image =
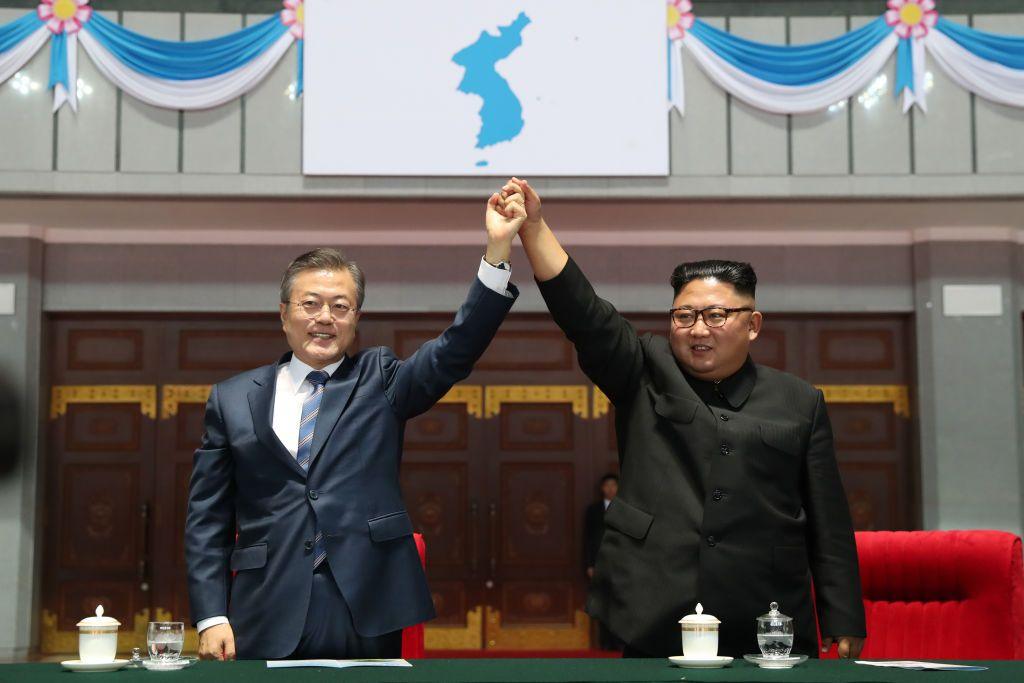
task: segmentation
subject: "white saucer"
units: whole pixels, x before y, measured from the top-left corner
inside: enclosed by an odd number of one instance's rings
[[[149,659],[141,659],[144,668],[151,671],[177,671],[188,667],[195,663],[196,658],[183,657],[176,660],[168,661],[161,661]]]
[[[777,658],[768,658],[761,655],[754,655],[744,655],[744,660],[755,664],[761,668],[768,669],[787,669],[792,668],[807,661],[808,655],[799,655]]]
[[[668,659],[677,666],[688,668],[722,668],[732,663],[733,658],[726,656],[704,657],[670,656]]]
[[[120,670],[128,664],[130,660],[120,659],[116,659],[108,662],[83,662],[79,660],[67,660],[61,662],[62,667],[73,672],[111,672]]]

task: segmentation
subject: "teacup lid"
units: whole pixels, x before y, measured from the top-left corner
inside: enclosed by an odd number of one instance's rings
[[[87,626],[98,627],[116,627],[122,625],[117,620],[110,617],[104,616],[104,610],[102,604],[96,607],[95,616],[88,617],[81,620],[77,625],[79,627]]]
[[[701,625],[720,624],[720,620],[709,614],[704,614],[702,604],[698,603],[696,606],[696,613],[685,616],[678,622],[681,624],[697,624]]]
[[[792,621],[792,618],[784,614],[779,611],[779,604],[776,602],[771,602],[769,608],[769,612],[757,618],[758,622],[781,622]]]

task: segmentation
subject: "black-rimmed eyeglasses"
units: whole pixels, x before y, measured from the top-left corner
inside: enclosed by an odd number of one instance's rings
[[[720,328],[726,324],[731,314],[739,312],[754,311],[749,307],[730,308],[720,307],[711,307],[699,310],[683,307],[670,309],[669,314],[674,325],[681,328],[691,328],[696,322],[698,317],[702,317],[706,326],[710,328]]]

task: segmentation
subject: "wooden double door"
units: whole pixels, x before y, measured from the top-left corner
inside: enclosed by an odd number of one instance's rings
[[[428,649],[573,649],[590,647],[590,624],[582,610],[586,588],[581,559],[584,509],[597,498],[597,479],[617,467],[611,406],[578,370],[573,349],[545,315],[512,315],[470,376],[430,411],[408,422],[401,479],[407,508],[427,543],[428,574],[439,617],[426,628]],[[107,315],[55,315],[48,324],[51,399],[47,432],[46,505],[44,563],[41,650],[68,653],[78,647],[74,624],[101,604],[125,625],[124,647],[143,642],[145,625],[152,618],[189,620],[183,549],[183,529],[192,454],[203,433],[203,410],[210,383],[274,360],[287,348],[275,316],[115,316]],[[844,479],[858,528],[913,528],[917,523],[916,463],[911,438],[910,319],[899,316],[771,316],[754,350],[757,361],[792,371],[824,387],[829,402]],[[360,346],[386,344],[405,357],[447,325],[448,315],[369,315],[360,323]],[[661,316],[631,316],[640,332],[665,330]]]

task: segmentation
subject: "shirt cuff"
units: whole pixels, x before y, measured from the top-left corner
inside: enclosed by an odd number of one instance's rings
[[[214,616],[199,621],[196,626],[198,634],[213,626],[230,623],[226,616]]]
[[[482,257],[478,273],[478,277],[485,286],[493,291],[507,297],[511,298],[514,296],[507,290],[511,275],[511,271],[495,267],[487,262]]]

